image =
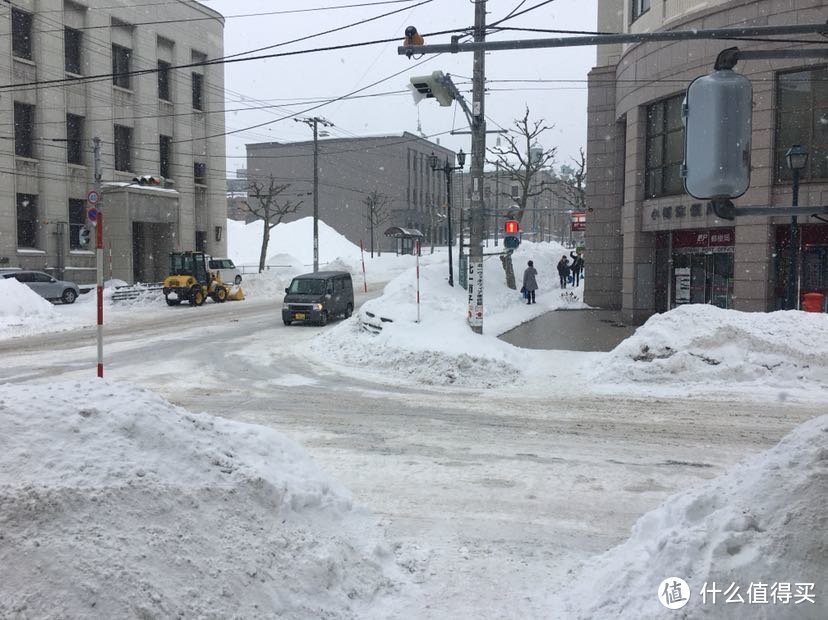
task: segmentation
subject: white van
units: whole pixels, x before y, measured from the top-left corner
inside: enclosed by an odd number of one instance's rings
[[[218,272],[222,283],[239,285],[242,281],[242,277],[241,273],[236,267],[232,260],[228,258],[211,257],[209,261],[209,270],[212,272]]]

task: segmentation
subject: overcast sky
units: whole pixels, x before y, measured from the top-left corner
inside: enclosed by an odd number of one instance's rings
[[[410,0],[391,2],[376,0],[310,0],[306,3],[274,2],[270,0],[211,0],[203,2],[225,15],[225,55],[279,45],[253,55],[288,52],[393,38],[392,42],[347,49],[228,64],[225,69],[228,110],[258,106],[278,106],[271,109],[227,112],[227,132],[273,121],[277,122],[228,136],[228,170],[244,167],[244,144],[269,141],[300,141],[312,138],[310,127],[292,120],[292,116],[321,116],[334,123],[332,138],[417,132],[419,119],[423,133],[453,150],[470,151],[470,135],[450,135],[451,129],[468,130],[460,107],[441,107],[432,99],[416,105],[406,88],[410,77],[441,70],[450,75],[471,104],[472,53],[433,55],[411,60],[397,54],[406,26],[415,25],[421,34],[450,30],[463,31],[474,23],[474,4],[469,0]],[[486,73],[490,89],[485,102],[488,129],[507,128],[529,108],[532,118],[544,118],[554,129],[544,134],[543,147],[559,147],[558,163],[567,163],[586,142],[586,75],[595,62],[595,47],[571,48],[489,52],[486,58]],[[596,27],[596,2],[579,0],[557,0],[500,24],[504,27],[595,31]],[[489,24],[510,14],[541,4],[543,0],[488,0]],[[555,37],[552,33],[505,31],[487,36],[491,40]],[[324,101],[367,87],[357,94],[378,96],[334,102],[312,110],[308,109]],[[426,44],[450,43],[450,34],[427,37]],[[398,12],[380,19],[359,23],[393,11]],[[345,29],[321,36],[311,35],[339,28]],[[334,8],[373,2],[373,6]],[[497,136],[490,134],[486,142],[492,146]],[[288,42],[305,37],[313,37],[293,43]]]

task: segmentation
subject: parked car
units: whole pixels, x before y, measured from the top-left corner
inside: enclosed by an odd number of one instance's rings
[[[294,320],[325,325],[329,319],[339,315],[347,319],[352,315],[354,307],[354,293],[351,275],[347,272],[339,271],[322,271],[296,276],[285,290],[285,295],[282,308],[282,317],[285,325],[290,325]]]
[[[19,270],[0,272],[0,277],[5,278],[14,278],[26,285],[41,296],[50,301],[62,301],[63,303],[70,304],[74,303],[80,293],[79,287],[73,282],[58,280],[46,273],[41,271]]]
[[[241,273],[236,267],[232,260],[228,258],[211,257],[209,261],[209,271],[218,272],[223,283],[239,285],[242,281],[242,277]]]

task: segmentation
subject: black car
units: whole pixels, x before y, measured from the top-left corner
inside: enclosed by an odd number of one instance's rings
[[[354,307],[354,295],[351,275],[347,272],[339,271],[322,271],[296,276],[286,290],[282,308],[282,316],[285,326],[295,321],[300,321],[324,325],[334,316],[351,317]]]

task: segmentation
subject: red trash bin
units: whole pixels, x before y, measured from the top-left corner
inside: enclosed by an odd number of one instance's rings
[[[823,307],[825,295],[823,293],[815,292],[809,292],[802,295],[801,310],[809,312],[823,312]]]

